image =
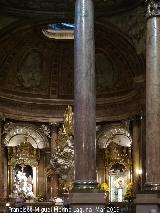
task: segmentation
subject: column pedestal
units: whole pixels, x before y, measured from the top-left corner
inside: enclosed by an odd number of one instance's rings
[[[136,203],[136,213],[149,213],[149,211],[154,209],[156,213],[157,210],[157,213],[159,213],[160,211],[160,197],[156,194],[151,194],[145,193],[147,194],[137,194],[136,197],[135,201]]]
[[[90,193],[84,192],[77,192],[70,194],[70,202],[71,212],[79,212],[88,213],[92,212],[97,213],[103,213],[105,212],[104,193],[98,193],[94,192]]]

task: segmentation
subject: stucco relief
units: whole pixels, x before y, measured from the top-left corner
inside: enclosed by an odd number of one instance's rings
[[[113,86],[116,75],[116,69],[115,71],[112,63],[106,55],[102,53],[98,52],[95,56],[96,66],[96,87],[99,92],[103,92],[108,89],[108,90],[112,88]]]
[[[42,79],[42,70],[41,72],[42,66],[42,58],[39,52],[35,51],[32,51],[25,55],[25,56],[22,60],[20,64],[19,70],[17,72],[17,78],[20,85],[25,88],[28,89],[30,88],[35,89],[39,87],[40,87]]]
[[[40,37],[36,35],[32,28],[25,32],[21,32],[21,38],[19,32],[12,33],[12,36],[2,41],[1,49],[6,51],[0,51],[0,85],[1,91],[6,91],[14,95],[20,95],[24,94],[24,96],[31,96],[35,97],[35,95],[49,97],[49,92],[48,92],[50,85],[49,86],[50,81],[49,81],[51,69],[51,60],[54,64],[54,58],[51,59],[50,55],[49,50],[50,52],[50,46],[48,45],[48,41],[43,41]],[[55,75],[54,77],[54,81],[58,81]],[[54,45],[51,46],[54,52]]]
[[[74,65],[73,41],[62,41],[58,42],[45,40],[43,38],[36,35],[32,28],[27,30],[28,33],[23,32],[23,39],[19,40],[19,33],[15,33],[10,40],[18,41],[18,48],[11,45],[7,52],[0,52],[1,57],[0,61],[2,74],[0,80],[1,81],[0,88],[17,93],[22,94],[24,93],[28,96],[37,94],[41,97],[46,98],[73,98],[73,81]],[[117,32],[114,32],[112,28],[105,31],[104,28],[97,28],[95,32],[96,44],[96,53],[95,57],[96,67],[97,98],[111,97],[116,95],[120,96],[122,93],[126,93],[133,89],[133,78],[135,74],[133,72],[139,72],[140,66],[135,50],[131,45],[129,45],[127,40],[124,40],[123,36]],[[5,50],[7,44],[2,46]],[[6,43],[10,42],[9,38]]]

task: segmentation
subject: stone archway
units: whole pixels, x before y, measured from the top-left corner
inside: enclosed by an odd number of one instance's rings
[[[27,166],[31,167],[32,173],[32,178],[33,186],[32,188],[34,196],[37,194],[40,180],[39,181],[39,176],[43,176],[44,175],[40,175],[44,162],[42,161],[44,161],[43,157],[41,157],[42,150],[49,147],[49,142],[46,134],[44,130],[43,126],[37,126],[33,124],[8,122],[4,126],[3,139],[3,143],[6,147],[8,151],[8,171],[9,187],[8,185],[9,190],[9,194],[13,193],[15,188],[14,181],[18,178],[17,175],[21,173],[24,175],[26,173],[23,172]],[[18,174],[17,171],[16,172],[17,165],[21,168],[19,172]],[[27,182],[27,175],[25,178]]]
[[[97,165],[97,173],[100,173],[99,177],[103,174],[103,182],[107,182],[109,186],[110,190],[109,194],[109,198],[111,202],[120,202],[124,201],[125,193],[126,195],[127,184],[131,182],[132,180],[132,168],[131,149],[132,139],[129,130],[129,123],[125,122],[127,123],[116,123],[104,126],[103,128],[98,131],[97,138],[97,147],[103,155],[103,160],[99,161],[102,165]],[[121,184],[122,183],[120,187],[117,183],[120,179]],[[102,178],[99,178],[100,180],[101,182]]]
[[[117,123],[113,124],[104,126],[98,133],[97,136],[97,146],[100,148],[107,148],[108,145],[112,142],[116,143],[123,146],[131,146],[132,140],[129,130],[129,124],[125,123],[127,124],[120,123]]]
[[[27,136],[29,140],[29,141],[34,148],[37,148],[41,149],[45,148],[49,146],[47,138],[44,132],[43,133],[43,128],[32,124],[20,123],[15,123],[9,122],[4,125],[4,138],[3,142],[5,145],[6,146],[16,146],[20,144],[20,143],[24,141],[24,137]]]

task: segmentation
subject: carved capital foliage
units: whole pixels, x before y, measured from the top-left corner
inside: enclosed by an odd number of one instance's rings
[[[48,126],[43,124],[42,124],[40,129],[44,134],[46,137],[50,138],[50,130]]]
[[[4,134],[6,134],[12,130],[15,126],[16,125],[12,122],[6,122],[4,126],[3,133]]]
[[[0,129],[3,127],[4,119],[3,117],[0,117]],[[0,130],[1,131],[1,130]]]
[[[160,16],[160,1],[158,0],[146,0],[147,9],[146,14],[147,17],[158,16]]]
[[[50,130],[51,134],[56,133],[54,134],[58,134],[58,129],[59,123],[51,123],[49,124],[50,126]]]

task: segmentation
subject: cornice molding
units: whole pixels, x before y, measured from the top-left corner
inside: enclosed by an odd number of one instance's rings
[[[26,104],[31,105],[33,104],[38,107],[39,106],[47,106],[49,107],[54,106],[56,109],[56,106],[62,106],[73,105],[73,99],[51,99],[35,98],[20,96],[13,95],[1,92],[0,93],[0,100],[2,100],[2,102],[7,102],[21,104]],[[108,104],[119,103],[133,98],[137,93],[136,89],[134,89],[129,92],[126,92],[124,95],[111,97],[105,98],[97,98],[97,106],[99,105]],[[142,86],[144,85],[140,82],[139,84],[142,84]]]
[[[1,101],[0,108],[0,116],[6,117],[7,118],[25,121],[34,121],[43,122],[58,123],[63,121],[63,118],[64,112],[68,104],[73,106],[73,100],[70,104],[69,102],[65,104],[60,102],[55,104],[50,105],[44,104],[46,105],[39,104],[37,105],[33,103],[31,104],[23,103],[16,101],[11,101],[3,99],[0,98],[0,103]],[[97,101],[97,106],[96,115],[97,121],[110,121],[128,118],[129,117],[131,117],[139,112],[144,108],[143,103],[144,95],[142,91],[145,89],[142,87],[141,89],[139,88],[134,91],[127,96],[125,97],[119,97],[106,101],[104,100],[98,103]]]

